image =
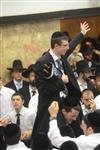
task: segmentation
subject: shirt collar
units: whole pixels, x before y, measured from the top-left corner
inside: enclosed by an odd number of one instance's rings
[[[24,113],[24,105],[19,113],[21,115],[25,114]],[[15,112],[15,116],[17,114],[16,110]]]
[[[18,82],[15,80],[13,80],[15,84],[15,85],[22,84],[23,84],[23,81]]]
[[[78,79],[77,81],[80,87],[81,86],[87,86],[87,82],[81,83]]]
[[[5,93],[5,89],[4,91],[5,87],[3,85],[0,91],[0,95],[1,94]]]
[[[49,52],[53,58],[54,61],[56,61],[56,60],[61,58],[59,55],[59,57],[55,54],[54,53],[51,48]]]

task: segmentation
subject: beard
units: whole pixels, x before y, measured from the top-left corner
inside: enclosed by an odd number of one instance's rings
[[[30,80],[29,84],[34,87],[36,86],[35,80],[31,81]]]

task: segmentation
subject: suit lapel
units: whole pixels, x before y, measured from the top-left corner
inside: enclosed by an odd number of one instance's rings
[[[11,86],[17,93],[17,89],[15,85],[13,79],[11,82]]]
[[[55,63],[50,53],[49,54],[49,50],[45,55],[48,60],[49,61],[53,63],[55,66]]]

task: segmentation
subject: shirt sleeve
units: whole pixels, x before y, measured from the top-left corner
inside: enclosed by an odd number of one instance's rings
[[[57,123],[56,119],[51,121],[50,120],[49,129],[48,136],[51,141],[53,145],[59,148],[63,143],[70,140],[75,142],[77,145],[77,139],[75,138],[71,138],[67,136],[63,137],[61,136]]]

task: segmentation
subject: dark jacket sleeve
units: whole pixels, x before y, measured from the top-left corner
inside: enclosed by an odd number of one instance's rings
[[[66,53],[66,57],[68,57],[73,51],[77,45],[78,43],[79,45],[80,41],[81,43],[84,38],[84,35],[80,32],[75,38],[70,41],[69,45],[69,49]]]

